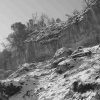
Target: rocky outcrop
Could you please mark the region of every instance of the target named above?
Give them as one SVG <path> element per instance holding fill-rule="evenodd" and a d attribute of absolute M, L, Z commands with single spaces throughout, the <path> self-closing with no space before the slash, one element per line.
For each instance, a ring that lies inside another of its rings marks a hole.
<path fill-rule="evenodd" d="M 61 48 L 56 51 L 54 56 L 52 57 L 55 59 L 60 58 L 65 56 L 66 57 L 70 56 L 73 52 L 74 51 L 70 48 L 68 49 L 64 47 Z"/>
<path fill-rule="evenodd" d="M 18 70 L 11 75 L 5 80 L 1 80 L 0 83 L 0 99 L 3 100 L 85 100 L 99 100 L 100 98 L 100 48 L 98 45 L 90 48 L 83 48 L 83 51 L 81 56 L 79 56 L 74 60 L 71 56 L 67 57 L 64 57 L 46 61 L 45 62 L 33 63 L 26 63 L 20 66 L 19 66 Z M 91 51 L 92 55 L 90 56 L 85 55 L 87 51 Z M 56 61 L 56 67 L 52 67 L 52 66 Z M 75 54 L 78 55 L 78 53 Z"/>

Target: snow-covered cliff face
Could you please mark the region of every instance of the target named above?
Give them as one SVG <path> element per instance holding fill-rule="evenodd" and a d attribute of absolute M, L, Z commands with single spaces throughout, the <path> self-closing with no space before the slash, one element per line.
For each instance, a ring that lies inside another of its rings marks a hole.
<path fill-rule="evenodd" d="M 90 48 L 85 48 L 77 51 L 77 53 L 75 52 L 71 54 L 71 55 L 67 57 L 67 55 L 63 55 L 63 57 L 60 56 L 60 59 L 58 55 L 62 55 L 64 53 L 58 52 L 56 52 L 55 56 L 57 56 L 57 57 L 50 60 L 44 62 L 34 63 L 26 63 L 19 67 L 17 71 L 9 76 L 6 80 L 1 80 L 0 83 L 0 100 L 100 100 L 100 48 L 98 45 Z M 60 51 L 62 50 L 61 48 Z"/>
<path fill-rule="evenodd" d="M 27 40 L 28 42 L 26 44 L 26 57 L 28 62 L 30 62 L 34 60 L 41 61 L 42 61 L 49 58 L 53 56 L 57 49 L 62 48 L 60 47 L 74 48 L 81 45 L 87 46 L 92 45 L 97 45 L 98 41 L 100 42 L 99 40 L 95 40 L 95 36 L 100 37 L 100 36 L 97 35 L 100 33 L 100 10 L 99 12 L 100 6 L 100 2 L 99 0 L 95 0 L 96 1 L 98 1 L 90 6 L 92 7 L 87 8 L 83 13 L 74 18 L 73 19 L 70 23 L 60 23 L 56 25 L 48 27 L 47 28 L 42 30 L 38 32 L 33 32 Z M 93 38 L 92 43 L 91 40 L 88 42 L 90 43 L 84 43 L 90 38 L 88 37 Z M 77 19 L 79 20 L 76 20 Z M 34 35 L 35 34 L 37 35 Z"/>

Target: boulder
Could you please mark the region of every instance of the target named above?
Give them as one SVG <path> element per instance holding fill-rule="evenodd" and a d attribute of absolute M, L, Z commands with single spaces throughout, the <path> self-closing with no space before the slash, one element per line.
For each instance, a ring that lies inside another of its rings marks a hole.
<path fill-rule="evenodd" d="M 81 46 L 77 48 L 72 54 L 73 55 L 81 52 L 85 52 L 83 50 L 83 46 L 82 48 Z"/>
<path fill-rule="evenodd" d="M 92 56 L 92 52 L 90 51 L 84 51 L 86 52 L 82 52 L 76 53 L 71 55 L 71 58 L 75 59 L 81 57 L 86 57 L 84 56 L 91 57 Z"/>
<path fill-rule="evenodd" d="M 75 61 L 71 59 L 67 59 L 59 63 L 57 69 L 56 67 L 56 72 L 60 74 L 61 74 L 67 71 L 68 70 L 69 70 L 75 66 L 74 63 L 75 65 Z"/>
<path fill-rule="evenodd" d="M 73 52 L 74 51 L 70 48 L 68 49 L 65 47 L 61 47 L 63 48 L 58 49 L 55 54 L 53 58 L 58 58 L 66 56 L 64 57 L 66 57 L 70 56 Z"/>
<path fill-rule="evenodd" d="M 59 59 L 55 60 L 54 61 L 52 64 L 51 68 L 56 68 L 60 62 L 66 59 L 66 57 L 61 57 L 63 58 L 57 58 Z"/>

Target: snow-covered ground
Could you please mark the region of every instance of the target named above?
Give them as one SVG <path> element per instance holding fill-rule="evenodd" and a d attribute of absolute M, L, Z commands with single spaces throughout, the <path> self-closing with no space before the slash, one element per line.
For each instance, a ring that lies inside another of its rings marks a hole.
<path fill-rule="evenodd" d="M 67 58 L 62 61 L 58 63 L 56 67 L 53 65 L 54 61 L 48 61 L 37 63 L 38 64 L 33 63 L 29 64 L 25 64 L 19 68 L 16 72 L 9 76 L 8 79 L 0 81 L 0 100 L 100 100 L 100 50 L 97 45 L 93 47 L 89 48 L 84 48 L 83 50 L 84 52 L 83 53 L 87 52 L 88 50 L 92 51 L 93 54 L 90 56 L 82 56 L 76 57 L 78 58 L 74 60 L 71 58 Z M 60 58 L 55 59 L 56 60 Z"/>

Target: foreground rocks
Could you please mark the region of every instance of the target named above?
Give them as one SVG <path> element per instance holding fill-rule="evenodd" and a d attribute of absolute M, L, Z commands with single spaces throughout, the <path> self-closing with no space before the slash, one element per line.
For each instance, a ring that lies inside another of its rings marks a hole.
<path fill-rule="evenodd" d="M 0 100 L 100 100 L 100 53 L 98 53 L 100 49 L 98 49 L 98 46 L 95 46 L 90 48 L 85 48 L 84 47 L 83 52 L 75 54 L 76 59 L 74 59 L 72 55 L 68 57 L 63 57 L 55 59 L 48 61 L 36 63 L 25 64 L 19 67 L 19 69 L 11 75 L 5 80 L 1 80 L 0 83 Z M 86 55 L 88 51 L 91 51 L 91 55 Z"/>

